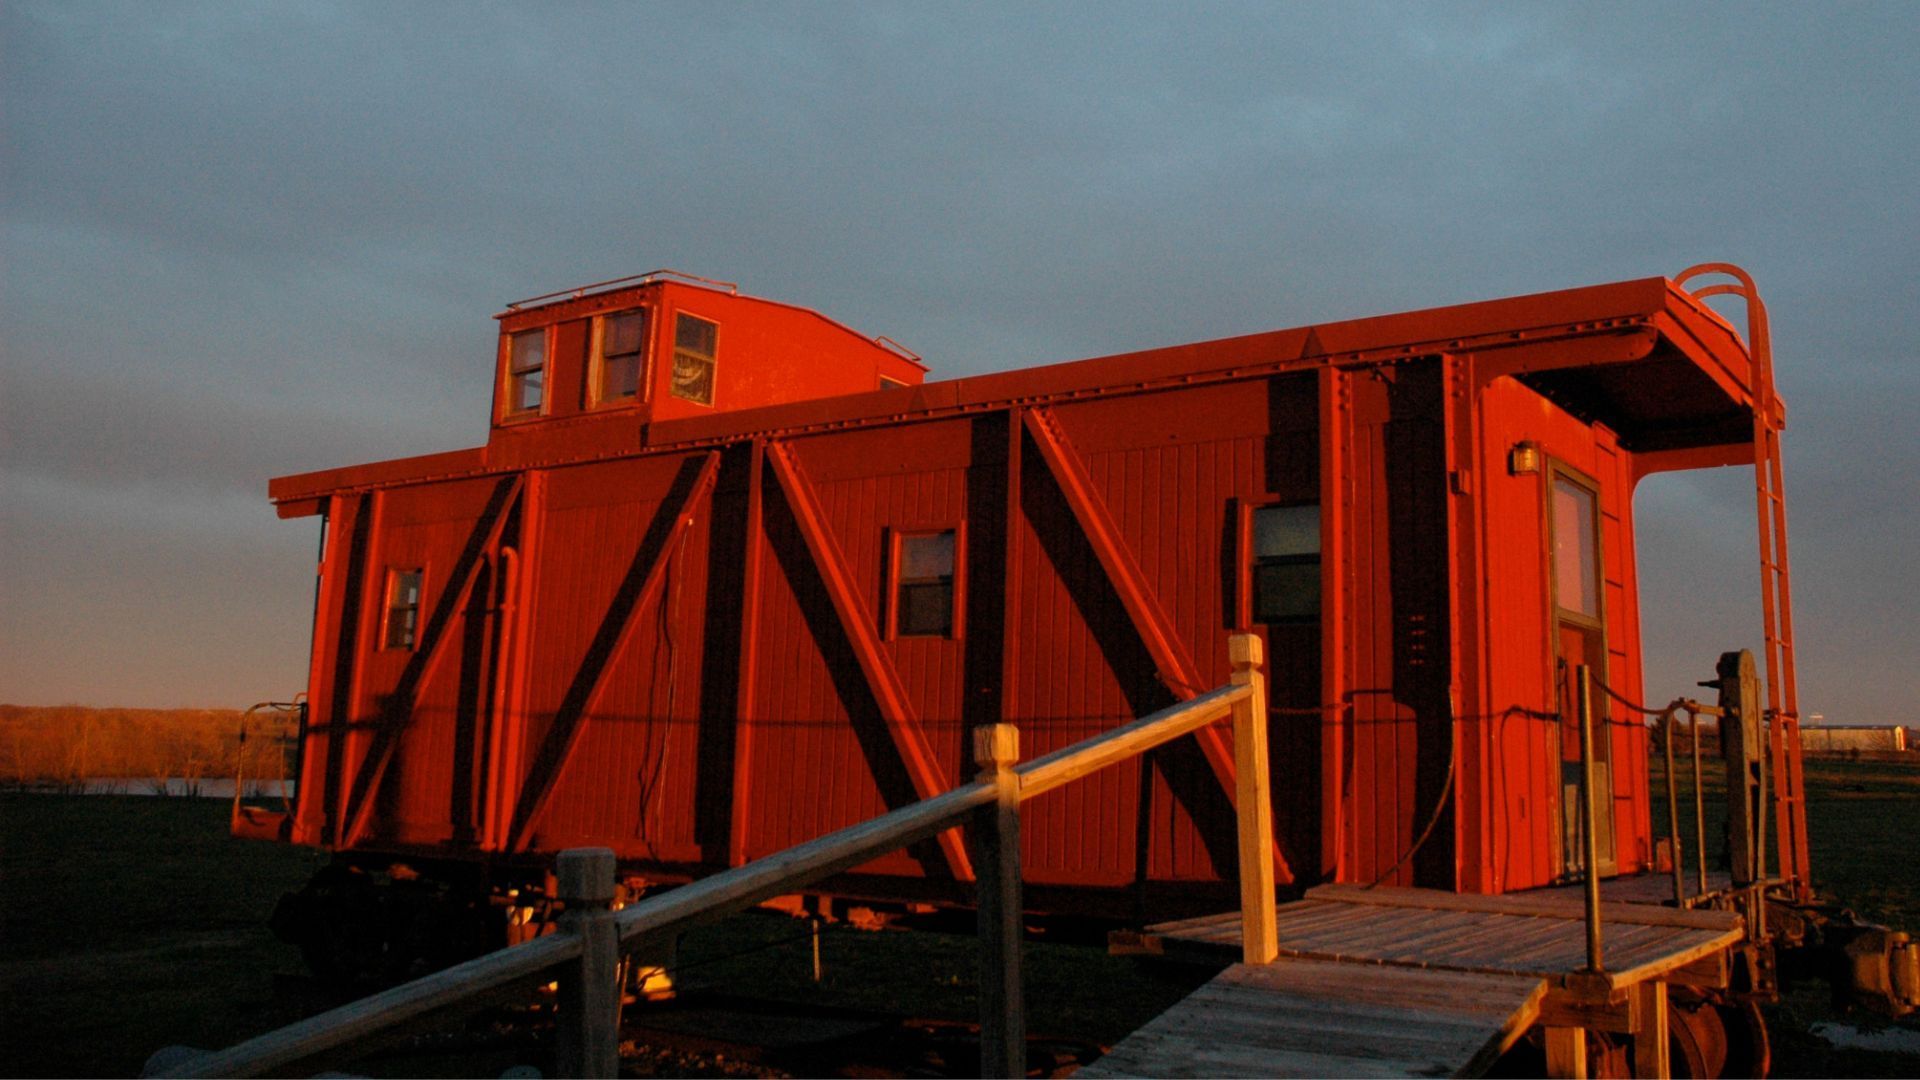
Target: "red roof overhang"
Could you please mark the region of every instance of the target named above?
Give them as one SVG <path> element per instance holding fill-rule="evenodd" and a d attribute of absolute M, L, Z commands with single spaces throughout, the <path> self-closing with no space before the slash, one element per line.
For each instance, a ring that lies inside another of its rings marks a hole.
<path fill-rule="evenodd" d="M 268 488 L 283 518 L 316 513 L 330 494 L 511 470 L 736 442 L 753 437 L 780 437 L 999 409 L 1015 404 L 1141 392 L 1169 386 L 1239 379 L 1330 365 L 1361 366 L 1449 354 L 1473 354 L 1489 377 L 1512 376 L 1620 432 L 1624 445 L 1655 450 L 1737 444 L 1751 438 L 1751 373 L 1745 346 L 1726 321 L 1663 277 L 1288 329 L 893 389 L 650 424 L 610 447 L 604 439 L 591 449 L 489 461 L 487 447 L 276 478 Z"/>

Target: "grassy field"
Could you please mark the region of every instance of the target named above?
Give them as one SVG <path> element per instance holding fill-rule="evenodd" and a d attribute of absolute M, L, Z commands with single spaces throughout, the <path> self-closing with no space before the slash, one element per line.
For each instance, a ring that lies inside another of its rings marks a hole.
<path fill-rule="evenodd" d="M 277 896 L 303 882 L 323 857 L 305 850 L 231 840 L 225 836 L 226 804 L 211 800 L 97 796 L 0 795 L 0 1017 L 0 1075 L 134 1076 L 149 1053 L 166 1044 L 218 1047 L 289 1021 L 312 999 L 286 993 L 304 970 L 296 951 L 274 940 L 264 924 Z M 702 988 L 742 992 L 811 1009 L 886 1012 L 965 1021 L 974 1018 L 972 942 L 955 934 L 830 931 L 822 937 L 823 980 L 815 984 L 804 924 L 772 917 L 745 917 L 689 936 L 679 951 L 680 985 L 694 998 Z M 1910 854 L 1920 827 L 1920 763 L 1810 762 L 1807 770 L 1815 875 L 1825 889 L 1869 918 L 1920 930 L 1920 862 Z M 1206 971 L 1146 967 L 1093 947 L 1041 941 L 1031 948 L 1027 987 L 1031 1031 L 1107 1044 L 1191 991 Z M 1778 1075 L 1920 1075 L 1920 1056 L 1832 1050 L 1806 1033 L 1807 1025 L 1830 1017 L 1823 989 L 1801 990 L 1772 1010 Z M 652 1066 L 666 1072 L 704 1072 L 712 1062 L 666 1057 Z M 374 1075 L 422 1071 L 419 1059 L 370 1063 Z M 451 1058 L 437 1067 L 459 1072 L 464 1067 Z"/>
<path fill-rule="evenodd" d="M 1 1065 L 9 1075 L 134 1076 L 149 1053 L 167 1044 L 222 1046 L 238 1033 L 264 1030 L 289 1019 L 275 1003 L 273 972 L 298 970 L 299 956 L 271 936 L 264 923 L 280 893 L 301 885 L 324 858 L 307 850 L 230 840 L 225 833 L 226 803 L 216 800 L 97 796 L 0 795 L 0 1014 L 10 1032 Z"/>
<path fill-rule="evenodd" d="M 1822 892 L 1838 898 L 1869 921 L 1920 931 L 1920 860 L 1910 856 L 1920 832 L 1920 753 L 1904 761 L 1858 761 L 1839 758 L 1809 759 L 1805 762 L 1809 833 L 1815 880 Z M 1702 762 L 1710 868 L 1725 870 L 1724 858 L 1716 847 L 1724 826 L 1723 765 L 1709 754 Z M 1684 755 L 1677 758 L 1678 797 L 1688 872 L 1693 866 L 1691 769 Z M 1666 836 L 1664 763 L 1656 754 L 1652 775 L 1655 835 Z"/>
<path fill-rule="evenodd" d="M 217 800 L 106 796 L 0 795 L 0 1010 L 9 1031 L 0 1051 L 0 1076 L 131 1076 L 162 1045 L 223 1046 L 296 1019 L 313 995 L 284 992 L 305 973 L 297 950 L 277 941 L 264 925 L 279 895 L 300 885 L 325 859 L 312 851 L 226 838 L 227 803 Z M 823 979 L 815 984 L 804 922 L 753 914 L 691 933 L 680 943 L 678 984 L 687 991 L 730 990 L 818 1010 L 868 1011 L 959 1021 L 977 1020 L 972 938 L 950 933 L 863 932 L 833 927 L 822 936 Z M 1146 967 L 1095 947 L 1038 942 L 1028 952 L 1029 1029 L 1107 1044 L 1185 996 L 1211 973 L 1191 968 Z M 404 1058 L 365 1066 L 374 1075 L 409 1075 L 426 1068 L 459 1076 L 460 1063 Z"/>
<path fill-rule="evenodd" d="M 1901 761 L 1812 758 L 1804 762 L 1813 876 L 1823 896 L 1838 900 L 1867 920 L 1920 934 L 1920 859 L 1914 858 L 1915 837 L 1920 835 L 1920 754 Z M 1795 987 L 1780 1004 L 1767 1009 L 1775 1043 L 1775 1076 L 1920 1076 L 1920 1055 L 1833 1049 L 1806 1032 L 1812 1025 L 1837 1019 L 1823 983 Z M 1709 753 L 1702 762 L 1710 868 L 1725 870 L 1718 839 L 1724 826 L 1723 765 Z M 1677 791 L 1689 874 L 1693 866 L 1691 769 L 1684 754 L 1676 757 Z M 1652 777 L 1655 835 L 1666 835 L 1664 762 L 1655 754 Z M 1872 1029 L 1880 1021 L 1855 1012 L 1844 1019 Z M 1920 1032 L 1920 1022 L 1909 1016 L 1899 1026 Z"/>

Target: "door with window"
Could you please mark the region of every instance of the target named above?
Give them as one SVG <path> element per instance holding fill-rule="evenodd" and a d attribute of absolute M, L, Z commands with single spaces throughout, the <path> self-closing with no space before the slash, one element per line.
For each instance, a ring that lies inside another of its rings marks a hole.
<path fill-rule="evenodd" d="M 1603 876 L 1616 873 L 1610 745 L 1604 695 L 1597 685 L 1607 680 L 1607 656 L 1603 602 L 1599 488 L 1595 482 L 1556 460 L 1548 470 L 1547 544 L 1550 558 L 1550 598 L 1558 708 L 1561 844 L 1560 868 L 1564 877 L 1584 876 L 1586 867 L 1580 828 L 1581 758 L 1577 669 L 1582 663 L 1591 669 L 1594 766 L 1598 870 Z"/>

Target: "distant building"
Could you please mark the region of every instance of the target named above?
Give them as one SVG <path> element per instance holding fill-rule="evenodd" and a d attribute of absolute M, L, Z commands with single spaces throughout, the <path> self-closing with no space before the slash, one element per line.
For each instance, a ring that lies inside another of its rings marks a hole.
<path fill-rule="evenodd" d="M 1802 748 L 1808 752 L 1896 751 L 1906 750 L 1911 744 L 1907 729 L 1897 726 L 1809 726 L 1802 728 Z"/>

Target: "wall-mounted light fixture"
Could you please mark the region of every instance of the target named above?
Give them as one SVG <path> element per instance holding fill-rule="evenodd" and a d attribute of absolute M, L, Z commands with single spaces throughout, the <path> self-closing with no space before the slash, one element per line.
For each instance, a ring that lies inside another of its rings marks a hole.
<path fill-rule="evenodd" d="M 1508 466 L 1511 475 L 1524 475 L 1538 473 L 1540 466 L 1540 452 L 1538 446 L 1531 442 L 1522 442 L 1515 445 L 1510 452 Z"/>

